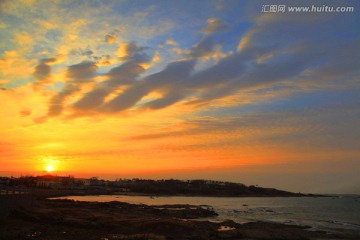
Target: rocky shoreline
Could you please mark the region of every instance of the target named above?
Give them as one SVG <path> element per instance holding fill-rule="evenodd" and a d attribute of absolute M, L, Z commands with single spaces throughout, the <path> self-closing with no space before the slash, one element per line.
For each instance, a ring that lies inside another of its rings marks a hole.
<path fill-rule="evenodd" d="M 178 205 L 169 205 L 149 206 L 141 204 L 132 204 L 121 202 L 80 202 L 69 200 L 56 200 L 40 199 L 29 206 L 15 208 L 0 224 L 0 239 L 43 239 L 47 240 L 68 239 L 110 240 L 117 239 L 179 240 L 202 239 L 304 239 L 356 239 L 360 236 L 355 236 L 314 231 L 310 231 L 305 227 L 263 222 L 255 222 L 240 224 L 232 221 L 216 222 L 204 220 L 218 215 L 210 206 Z"/>

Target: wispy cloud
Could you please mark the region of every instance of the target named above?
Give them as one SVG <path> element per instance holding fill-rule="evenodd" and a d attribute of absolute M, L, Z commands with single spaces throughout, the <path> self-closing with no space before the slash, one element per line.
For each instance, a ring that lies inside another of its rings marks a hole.
<path fill-rule="evenodd" d="M 277 38 L 278 34 L 285 33 L 289 28 L 282 23 L 291 16 L 269 18 L 259 16 L 254 27 L 250 29 L 239 41 L 241 47 L 227 55 L 203 70 L 195 71 L 195 66 L 221 49 L 222 43 L 217 40 L 222 24 L 218 19 L 209 19 L 205 29 L 211 28 L 199 42 L 184 52 L 185 60 L 171 62 L 163 69 L 146 77 L 147 67 L 152 60 L 148 55 L 149 47 L 143 47 L 134 42 L 120 43 L 117 49 L 117 55 L 122 63 L 102 75 L 107 77 L 106 81 L 95 84 L 93 90 L 80 97 L 72 106 L 67 106 L 76 114 L 77 109 L 81 111 L 80 115 L 98 113 L 115 113 L 128 110 L 132 108 L 159 109 L 181 102 L 199 105 L 227 97 L 251 89 L 259 89 L 283 82 L 296 82 L 300 79 L 310 79 L 315 76 L 322 81 L 333 79 L 336 73 L 330 74 L 325 73 L 326 69 L 330 69 L 342 76 L 358 74 L 358 64 L 355 60 L 356 53 L 349 51 L 358 45 L 357 41 L 351 39 L 344 41 L 335 41 L 320 45 L 314 40 L 320 36 L 313 30 L 322 24 L 321 18 L 310 28 L 301 22 L 301 18 L 290 19 L 298 27 L 300 32 L 284 39 Z M 65 85 L 63 91 L 52 98 L 49 112 L 51 116 L 59 115 L 64 106 L 66 97 L 78 91 L 86 78 L 91 78 L 98 74 L 92 68 L 90 75 L 86 75 L 89 69 L 81 68 L 72 76 L 75 70 L 74 66 L 83 66 L 83 64 L 70 66 L 67 74 L 69 78 L 79 79 L 78 74 L 85 74 L 80 80 L 71 81 Z M 34 75 L 43 82 L 50 69 L 46 60 L 41 60 L 40 64 L 36 67 Z M 79 49 L 73 52 L 82 56 L 92 56 L 94 51 Z M 159 93 L 160 97 L 143 102 L 143 98 L 155 92 Z M 333 47 L 339 44 L 345 44 L 341 51 Z M 307 35 L 306 41 L 300 37 L 299 33 Z M 324 36 L 331 34 L 331 30 L 322 32 Z M 337 20 L 326 17 L 327 22 Z M 96 64 L 92 62 L 94 69 Z"/>
<path fill-rule="evenodd" d="M 64 106 L 64 102 L 67 98 L 80 90 L 82 85 L 89 83 L 93 81 L 92 79 L 95 75 L 97 67 L 94 62 L 85 62 L 75 65 L 69 66 L 67 72 L 67 76 L 70 80 L 65 85 L 62 91 L 61 91 L 50 99 L 49 116 L 56 116 L 61 114 L 63 110 Z"/>
<path fill-rule="evenodd" d="M 38 65 L 35 68 L 35 70 L 33 74 L 37 81 L 33 84 L 40 85 L 47 84 L 51 83 L 51 78 L 50 80 L 51 74 L 51 65 L 49 64 L 56 62 L 56 58 L 49 58 L 47 59 L 42 59 L 40 60 Z"/>

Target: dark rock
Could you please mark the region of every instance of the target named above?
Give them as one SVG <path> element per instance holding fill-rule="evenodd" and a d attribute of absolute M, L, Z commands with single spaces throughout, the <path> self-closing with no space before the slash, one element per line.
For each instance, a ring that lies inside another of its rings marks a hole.
<path fill-rule="evenodd" d="M 189 220 L 188 218 L 199 218 L 216 214 L 212 210 L 197 206 L 187 205 L 172 205 L 152 206 L 140 205 L 118 202 L 103 203 L 93 202 L 77 202 L 66 200 L 40 200 L 38 204 L 28 207 L 17 208 L 0 226 L 0 239 L 27 239 L 32 233 L 44 240 L 63 239 L 110 239 L 140 239 L 195 240 L 237 239 L 241 238 L 254 239 L 337 239 L 355 239 L 360 236 L 335 235 L 322 232 L 308 231 L 303 227 L 264 222 L 257 222 L 240 224 L 230 220 L 218 223 L 206 221 Z M 218 231 L 222 227 L 223 231 Z"/>

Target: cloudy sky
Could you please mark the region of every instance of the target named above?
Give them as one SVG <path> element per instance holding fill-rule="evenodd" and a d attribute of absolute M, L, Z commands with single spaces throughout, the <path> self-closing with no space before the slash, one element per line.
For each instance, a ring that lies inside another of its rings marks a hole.
<path fill-rule="evenodd" d="M 162 178 L 169 177 L 187 179 L 202 178 L 233 181 L 301 192 L 360 193 L 360 5 L 358 1 L 286 1 L 286 11 L 275 13 L 261 12 L 269 1 L 216 0 L 182 1 L 128 0 L 52 0 L 2 0 L 0 4 L 0 175 L 41 173 L 51 165 L 57 174 L 73 174 L 77 176 L 95 176 L 111 179 L 119 177 Z M 354 12 L 325 12 L 319 13 L 289 12 L 287 6 L 313 6 L 354 7 Z M 282 3 L 272 0 L 271 5 Z"/>

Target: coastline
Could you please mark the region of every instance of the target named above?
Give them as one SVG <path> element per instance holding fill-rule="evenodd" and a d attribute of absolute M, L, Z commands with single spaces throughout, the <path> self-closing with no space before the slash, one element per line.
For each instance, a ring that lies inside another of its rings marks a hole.
<path fill-rule="evenodd" d="M 39 198 L 28 204 L 15 206 L 7 218 L 3 219 L 0 225 L 1 239 L 96 239 L 100 240 L 125 239 L 214 239 L 313 239 L 356 239 L 360 237 L 344 234 L 327 233 L 322 231 L 309 231 L 309 227 L 289 225 L 265 222 L 253 222 L 240 224 L 230 220 L 222 222 L 209 221 L 203 219 L 218 215 L 209 207 L 183 204 L 150 206 L 142 204 L 132 204 L 121 202 L 81 202 L 69 200 L 52 200 Z M 10 198 L 8 205 L 14 204 Z"/>

